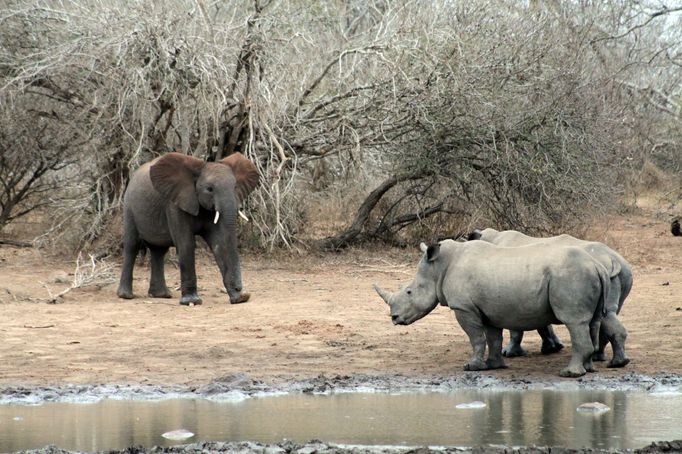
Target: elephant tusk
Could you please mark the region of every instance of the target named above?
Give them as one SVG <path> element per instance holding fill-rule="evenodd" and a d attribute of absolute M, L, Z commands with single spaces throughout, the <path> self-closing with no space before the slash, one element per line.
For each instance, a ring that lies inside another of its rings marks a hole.
<path fill-rule="evenodd" d="M 238 210 L 238 213 L 241 218 L 244 219 L 245 222 L 249 222 L 249 218 L 240 210 Z"/>
<path fill-rule="evenodd" d="M 217 223 L 219 219 L 220 215 L 219 211 L 216 210 L 215 216 L 214 219 L 214 224 L 218 224 Z"/>

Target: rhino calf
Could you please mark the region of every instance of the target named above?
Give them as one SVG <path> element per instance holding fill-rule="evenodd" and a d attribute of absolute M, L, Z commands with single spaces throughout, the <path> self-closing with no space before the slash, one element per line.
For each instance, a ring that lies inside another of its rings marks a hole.
<path fill-rule="evenodd" d="M 486 370 L 506 367 L 502 353 L 502 329 L 521 331 L 533 330 L 553 324 L 565 324 L 570 334 L 572 347 L 572 356 L 568 366 L 560 371 L 560 375 L 566 377 L 578 377 L 594 370 L 592 363 L 593 344 L 589 327 L 603 316 L 604 302 L 608 299 L 609 277 L 604 267 L 583 250 L 576 247 L 552 247 L 533 245 L 516 248 L 499 247 L 482 241 L 460 242 L 446 240 L 428 247 L 423 242 L 420 247 L 423 253 L 413 281 L 392 295 L 375 285 L 375 289 L 389 306 L 393 324 L 407 326 L 428 314 L 440 303 L 454 310 L 457 321 L 468 336 L 473 349 L 473 356 L 464 366 L 464 370 Z M 487 344 L 488 356 L 484 359 Z"/>

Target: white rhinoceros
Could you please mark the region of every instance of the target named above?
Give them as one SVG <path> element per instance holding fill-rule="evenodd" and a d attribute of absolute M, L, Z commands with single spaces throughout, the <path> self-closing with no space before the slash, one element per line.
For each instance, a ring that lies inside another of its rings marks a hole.
<path fill-rule="evenodd" d="M 469 236 L 469 240 L 478 239 L 500 246 L 511 247 L 525 246 L 535 244 L 574 246 L 582 248 L 605 267 L 611 278 L 610 295 L 609 300 L 605 304 L 605 317 L 595 327 L 599 329 L 599 341 L 595 343 L 595 352 L 592 360 L 602 361 L 606 360 L 604 350 L 607 343 L 612 343 L 613 356 L 607 367 L 625 367 L 630 361 L 625 352 L 625 342 L 628 332 L 616 316 L 620 311 L 624 302 L 632 287 L 633 281 L 633 274 L 630 264 L 617 252 L 602 243 L 582 240 L 566 234 L 545 238 L 531 237 L 515 230 L 500 231 L 490 228 L 482 230 L 475 230 Z M 511 331 L 510 336 L 510 342 L 503 350 L 503 354 L 508 357 L 526 354 L 521 345 L 523 331 Z M 551 345 L 562 345 L 550 326 L 537 330 L 543 339 L 542 353 L 551 352 Z"/>
<path fill-rule="evenodd" d="M 605 268 L 583 249 L 575 247 L 532 245 L 516 248 L 499 247 L 482 241 L 459 242 L 445 240 L 427 248 L 423 242 L 420 247 L 424 254 L 418 265 L 417 273 L 412 282 L 393 295 L 376 286 L 375 289 L 390 307 L 393 324 L 408 325 L 427 315 L 441 302 L 453 309 L 459 323 L 469 338 L 473 349 L 473 357 L 464 365 L 464 370 L 486 370 L 506 367 L 502 354 L 502 328 L 520 331 L 533 330 L 552 324 L 565 324 L 571 336 L 572 356 L 568 366 L 560 371 L 560 376 L 577 377 L 594 370 L 592 363 L 593 344 L 590 333 L 590 324 L 601 318 L 610 287 L 610 280 Z M 487 343 L 488 357 L 484 359 Z"/>

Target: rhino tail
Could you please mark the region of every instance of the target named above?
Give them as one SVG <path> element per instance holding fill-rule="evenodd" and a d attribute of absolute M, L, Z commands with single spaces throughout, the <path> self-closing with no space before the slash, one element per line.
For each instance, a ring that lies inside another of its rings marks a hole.
<path fill-rule="evenodd" d="M 604 267 L 600 263 L 595 262 L 595 267 L 598 274 L 602 291 L 600 296 L 599 301 L 597 308 L 595 312 L 595 317 L 598 313 L 600 317 L 606 315 L 607 309 L 607 301 L 609 301 L 610 286 L 611 280 L 610 275 Z"/>
<path fill-rule="evenodd" d="M 613 278 L 617 276 L 621 273 L 621 266 L 620 262 L 613 257 L 610 258 L 611 264 L 610 278 Z"/>

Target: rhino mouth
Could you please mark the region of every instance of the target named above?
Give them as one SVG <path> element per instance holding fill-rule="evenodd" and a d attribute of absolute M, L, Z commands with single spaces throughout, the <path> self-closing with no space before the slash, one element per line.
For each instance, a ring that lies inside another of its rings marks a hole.
<path fill-rule="evenodd" d="M 392 315 L 391 317 L 393 325 L 399 326 L 405 326 L 410 325 L 421 318 L 423 317 L 421 316 L 407 315 Z"/>

